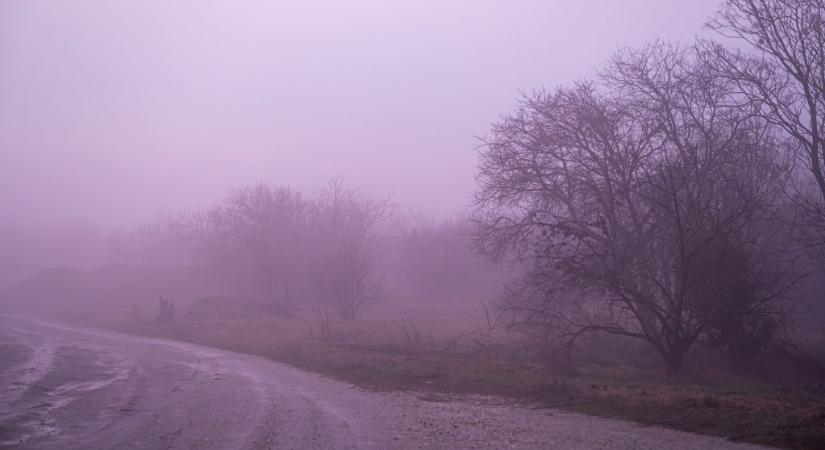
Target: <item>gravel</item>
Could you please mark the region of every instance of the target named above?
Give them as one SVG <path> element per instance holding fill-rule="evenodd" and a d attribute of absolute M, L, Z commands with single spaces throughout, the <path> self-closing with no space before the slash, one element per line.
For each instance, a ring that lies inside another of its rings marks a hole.
<path fill-rule="evenodd" d="M 718 438 L 559 411 L 524 407 L 502 398 L 479 396 L 451 396 L 429 393 L 373 392 L 257 357 L 176 342 L 66 326 L 13 317 L 0 317 L 0 341 L 6 350 L 0 353 L 0 378 L 6 387 L 0 393 L 0 448 L 128 449 L 326 448 L 333 449 L 673 449 L 750 449 L 765 448 Z"/>

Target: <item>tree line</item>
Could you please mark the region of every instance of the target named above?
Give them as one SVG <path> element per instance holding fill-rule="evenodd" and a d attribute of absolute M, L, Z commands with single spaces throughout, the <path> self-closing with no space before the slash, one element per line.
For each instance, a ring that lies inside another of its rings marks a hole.
<path fill-rule="evenodd" d="M 300 310 L 321 307 L 343 319 L 355 320 L 372 304 L 380 301 L 414 297 L 418 301 L 440 302 L 453 301 L 477 304 L 482 296 L 498 291 L 500 280 L 473 250 L 469 238 L 470 222 L 462 218 L 440 220 L 400 213 L 388 199 L 366 195 L 338 180 L 334 180 L 311 197 L 289 187 L 260 184 L 236 188 L 219 204 L 200 210 L 184 212 L 113 237 L 110 246 L 115 261 L 135 265 L 161 266 L 196 265 L 213 274 L 232 292 L 264 304 L 271 316 L 291 316 Z"/>

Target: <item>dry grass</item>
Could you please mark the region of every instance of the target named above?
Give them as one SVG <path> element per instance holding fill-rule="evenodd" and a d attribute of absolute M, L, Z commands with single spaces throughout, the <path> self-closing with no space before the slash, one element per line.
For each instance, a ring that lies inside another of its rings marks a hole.
<path fill-rule="evenodd" d="M 435 313 L 425 308 L 398 311 L 389 309 L 375 311 L 356 323 L 330 319 L 330 335 L 320 335 L 316 316 L 305 312 L 292 319 L 220 320 L 180 320 L 172 326 L 119 327 L 127 331 L 182 340 L 259 355 L 375 389 L 487 394 L 512 397 L 533 406 L 558 408 L 602 416 L 623 418 L 640 422 L 788 448 L 825 448 L 825 387 L 786 387 L 747 383 L 737 380 L 707 384 L 667 380 L 657 372 L 647 372 L 621 366 L 594 366 L 581 368 L 573 375 L 548 367 L 504 357 L 508 354 L 507 337 L 479 333 L 477 326 L 483 321 L 481 317 L 448 311 Z M 496 341 L 499 352 L 487 352 L 484 346 Z"/>

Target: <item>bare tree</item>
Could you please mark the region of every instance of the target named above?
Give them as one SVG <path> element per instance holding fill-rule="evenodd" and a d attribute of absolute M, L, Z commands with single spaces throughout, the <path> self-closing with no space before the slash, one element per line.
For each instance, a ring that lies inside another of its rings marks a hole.
<path fill-rule="evenodd" d="M 231 237 L 231 222 L 222 205 L 218 205 L 208 209 L 191 212 L 183 212 L 168 220 L 169 227 L 172 231 L 174 237 L 186 251 L 194 263 L 208 269 L 221 277 L 227 276 L 235 272 L 234 268 L 239 267 L 239 257 L 233 247 L 234 243 Z"/>
<path fill-rule="evenodd" d="M 299 286 L 300 269 L 303 263 L 307 238 L 307 224 L 308 205 L 299 193 L 286 187 L 273 187 L 260 184 L 255 186 L 241 188 L 233 191 L 223 203 L 210 209 L 186 215 L 174 221 L 175 226 L 181 239 L 190 242 L 197 260 L 216 271 L 220 275 L 230 278 L 235 285 L 247 286 L 256 296 L 266 300 L 272 314 L 284 315 L 292 312 L 295 293 Z"/>
<path fill-rule="evenodd" d="M 269 302 L 272 313 L 281 315 L 290 314 L 293 307 L 292 303 L 305 240 L 307 228 L 307 204 L 298 192 L 286 187 L 274 188 L 260 184 L 252 187 L 242 188 L 233 192 L 225 203 L 225 211 L 230 216 L 232 235 L 242 251 L 249 256 L 253 272 L 259 277 L 259 284 L 269 295 Z"/>
<path fill-rule="evenodd" d="M 733 315 L 770 314 L 769 306 L 788 288 L 767 252 L 772 202 L 781 191 L 782 172 L 772 152 L 772 142 L 763 122 L 727 104 L 729 84 L 713 76 L 684 49 L 658 43 L 642 50 L 621 53 L 601 76 L 601 83 L 582 83 L 572 88 L 526 96 L 518 112 L 493 126 L 493 137 L 483 142 L 477 196 L 478 247 L 496 260 L 511 257 L 530 268 L 521 282 L 511 286 L 501 306 L 519 329 L 546 336 L 553 335 L 573 338 L 587 332 L 602 332 L 644 340 L 658 351 L 671 374 L 681 373 L 683 356 L 699 338 L 720 321 Z M 719 289 L 727 282 L 709 268 L 711 264 L 726 265 L 718 248 L 734 248 L 745 257 L 742 280 L 756 284 L 748 301 L 739 302 L 737 288 Z M 762 285 L 756 281 L 764 274 L 778 275 Z"/>
<path fill-rule="evenodd" d="M 741 45 L 733 49 L 720 43 L 702 42 L 704 57 L 717 76 L 730 80 L 737 88 L 736 102 L 777 127 L 784 135 L 783 149 L 797 160 L 787 208 L 787 223 L 795 232 L 794 244 L 807 250 L 807 268 L 812 274 L 803 282 L 811 308 L 822 308 L 821 296 L 816 294 L 824 270 L 825 254 L 825 0 L 728 0 L 707 27 Z"/>
<path fill-rule="evenodd" d="M 737 87 L 738 101 L 783 130 L 793 143 L 787 147 L 797 153 L 803 166 L 807 168 L 819 193 L 818 198 L 812 205 L 819 209 L 825 197 L 825 93 L 825 0 L 728 0 L 708 26 L 725 37 L 735 39 L 747 46 L 743 49 L 731 49 L 719 43 L 704 42 L 705 56 L 715 70 L 715 74 L 731 81 Z"/>
<path fill-rule="evenodd" d="M 339 179 L 330 183 L 319 195 L 313 209 L 316 238 L 320 255 L 318 282 L 320 301 L 329 305 L 344 319 L 355 320 L 358 314 L 366 304 L 379 300 L 383 294 L 382 284 L 376 269 L 378 258 L 375 248 L 375 240 L 378 223 L 389 213 L 389 204 L 387 200 L 377 200 L 363 195 L 354 190 L 347 188 Z"/>

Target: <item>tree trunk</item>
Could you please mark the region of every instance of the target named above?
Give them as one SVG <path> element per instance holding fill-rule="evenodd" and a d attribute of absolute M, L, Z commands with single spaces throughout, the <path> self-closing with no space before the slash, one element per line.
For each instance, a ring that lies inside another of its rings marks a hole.
<path fill-rule="evenodd" d="M 662 355 L 664 360 L 668 377 L 675 378 L 681 377 L 684 373 L 683 361 L 686 351 L 682 350 L 670 350 L 669 352 Z"/>

